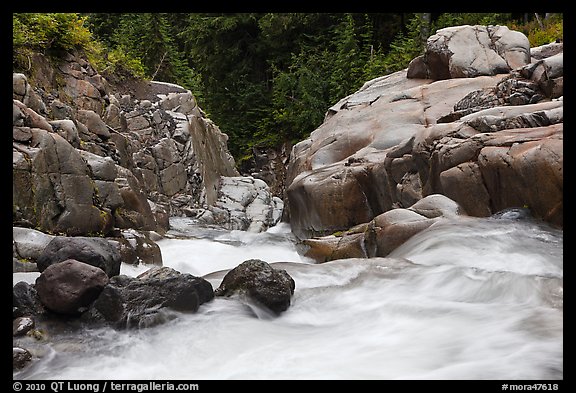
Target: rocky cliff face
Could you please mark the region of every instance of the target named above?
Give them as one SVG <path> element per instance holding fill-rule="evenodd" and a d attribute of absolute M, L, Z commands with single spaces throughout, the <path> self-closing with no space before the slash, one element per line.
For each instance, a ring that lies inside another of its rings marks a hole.
<path fill-rule="evenodd" d="M 384 233 L 386 219 L 374 220 L 389 210 L 410 207 L 426 196 L 441 194 L 455 201 L 462 211 L 474 216 L 487 216 L 506 208 L 527 207 L 534 216 L 561 227 L 563 223 L 563 52 L 561 43 L 531 49 L 525 36 L 504 27 L 460 26 L 441 30 L 429 38 L 425 54 L 412 62 L 408 69 L 369 81 L 357 92 L 343 99 L 328 110 L 324 123 L 305 140 L 294 146 L 287 176 L 287 193 L 292 230 L 302 239 L 345 231 L 358 225 L 357 232 Z M 371 254 L 364 248 L 364 256 Z"/>
<path fill-rule="evenodd" d="M 30 71 L 13 74 L 13 221 L 15 226 L 33 228 L 45 233 L 73 236 L 117 236 L 130 230 L 164 232 L 169 228 L 169 216 L 183 215 L 196 216 L 199 211 L 211 213 L 203 215 L 203 222 L 257 231 L 265 229 L 278 221 L 282 207 L 282 203 L 273 199 L 266 184 L 257 183 L 260 210 L 245 214 L 249 204 L 242 206 L 226 204 L 228 178 L 239 178 L 234 161 L 227 148 L 227 136 L 202 112 L 190 91 L 172 84 L 127 79 L 108 82 L 81 55 L 68 53 L 60 61 L 50 60 L 39 54 L 32 59 Z M 230 218 L 244 213 L 242 225 L 230 224 Z M 240 178 L 249 183 L 256 180 L 250 177 Z"/>

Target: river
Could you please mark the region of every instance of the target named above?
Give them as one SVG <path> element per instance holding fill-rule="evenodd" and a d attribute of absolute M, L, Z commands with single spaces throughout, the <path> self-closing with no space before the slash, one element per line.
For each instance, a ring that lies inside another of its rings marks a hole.
<path fill-rule="evenodd" d="M 182 272 L 205 276 L 216 289 L 225 271 L 247 259 L 259 258 L 284 269 L 295 279 L 296 287 L 290 308 L 276 319 L 256 312 L 237 298 L 217 298 L 201 306 L 196 314 L 184 314 L 160 326 L 137 330 L 116 330 L 109 328 L 92 328 L 51 338 L 43 347 L 42 358 L 31 366 L 14 374 L 14 379 L 134 379 L 138 380 L 291 379 L 563 379 L 563 232 L 529 220 L 505 216 L 500 218 L 460 218 L 441 221 L 410 239 L 387 258 L 353 259 L 314 264 L 299 254 L 287 224 L 281 224 L 265 233 L 258 234 L 201 228 L 182 218 L 172 218 L 170 237 L 159 241 L 165 265 Z M 122 274 L 136 275 L 149 267 L 122 265 Z"/>

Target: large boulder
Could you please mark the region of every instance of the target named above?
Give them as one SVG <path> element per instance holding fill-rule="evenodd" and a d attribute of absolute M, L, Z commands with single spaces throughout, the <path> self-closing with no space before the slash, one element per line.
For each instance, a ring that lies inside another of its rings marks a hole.
<path fill-rule="evenodd" d="M 45 232 L 60 233 L 71 235 L 96 234 L 107 234 L 112 228 L 112 217 L 109 211 L 95 203 L 96 190 L 90 177 L 88 167 L 77 150 L 58 134 L 37 128 L 20 129 L 17 139 L 26 136 L 26 143 L 15 143 L 13 151 L 13 204 L 14 220 L 24 222 Z"/>
<path fill-rule="evenodd" d="M 470 78 L 485 75 L 492 75 L 506 73 L 513 69 L 529 64 L 531 59 L 529 42 L 526 36 L 519 32 L 510 30 L 505 26 L 473 26 L 465 25 L 441 29 L 428 38 L 424 55 L 414 60 L 408 68 L 408 78 L 415 78 L 431 79 Z"/>
<path fill-rule="evenodd" d="M 328 109 L 324 123 L 311 133 L 309 138 L 294 145 L 286 179 L 287 209 L 293 232 L 302 239 L 345 232 L 358 225 L 365 224 L 391 209 L 408 208 L 424 197 L 435 194 L 445 195 L 473 216 L 488 216 L 504 208 L 528 206 L 536 217 L 557 225 L 562 226 L 563 133 L 562 54 L 552 50 L 553 56 L 539 58 L 531 64 L 525 37 L 501 27 L 466 26 L 442 31 L 428 42 L 444 48 L 445 61 L 433 63 L 439 67 L 442 63 L 445 71 L 408 78 L 413 71 L 405 70 L 369 81 L 357 92 L 343 99 Z M 363 242 L 356 231 L 353 238 L 330 239 L 317 246 L 323 249 L 327 243 L 343 245 L 354 256 Z M 476 50 L 480 50 L 477 62 L 467 66 L 466 58 L 473 59 Z M 530 186 L 537 179 L 538 187 Z"/>
<path fill-rule="evenodd" d="M 47 309 L 57 313 L 75 315 L 84 312 L 93 301 L 99 296 L 109 279 L 105 272 L 101 269 L 73 259 L 69 259 L 64 261 L 48 266 L 36 280 L 35 288 L 42 303 Z"/>
<path fill-rule="evenodd" d="M 429 227 L 442 218 L 449 218 L 466 214 L 465 210 L 457 203 L 443 195 L 437 194 L 432 194 L 418 201 L 406 209 L 402 208 L 392 209 L 377 216 L 369 222 L 355 226 L 349 230 L 338 232 L 327 236 L 315 237 L 302 241 L 308 248 L 305 255 L 320 263 L 326 262 L 338 259 L 386 257 L 395 249 L 416 234 Z"/>
<path fill-rule="evenodd" d="M 70 259 L 74 259 L 95 267 L 99 268 L 103 271 L 110 277 L 120 274 L 121 257 L 116 247 L 106 239 L 102 238 L 80 237 L 72 237 L 56 236 L 44 249 L 37 260 L 37 267 L 41 273 L 51 265 Z"/>
<path fill-rule="evenodd" d="M 453 111 L 454 105 L 472 91 L 496 86 L 503 79 L 504 75 L 454 79 L 431 82 L 406 78 L 406 71 L 401 71 L 368 83 L 359 91 L 329 109 L 329 117 L 321 126 L 312 132 L 309 138 L 296 144 L 293 149 L 287 175 L 287 191 L 290 219 L 294 233 L 301 238 L 330 234 L 369 221 L 378 215 L 394 207 L 407 207 L 422 197 L 419 184 L 421 180 L 413 175 L 417 173 L 410 153 L 416 136 L 435 124 L 437 119 Z"/>
<path fill-rule="evenodd" d="M 153 326 L 162 323 L 175 317 L 177 312 L 196 312 L 201 304 L 209 301 L 215 296 L 210 283 L 202 278 L 180 273 L 171 268 L 163 267 L 155 267 L 136 277 L 121 275 L 112 278 L 102 292 L 91 308 L 83 317 L 85 321 L 106 323 L 118 328 L 141 328 Z"/>
<path fill-rule="evenodd" d="M 220 285 L 215 292 L 215 296 L 230 296 L 235 295 L 245 296 L 247 300 L 257 306 L 264 307 L 274 313 L 279 314 L 289 308 L 291 299 L 295 289 L 295 283 L 291 276 L 284 270 L 274 268 L 264 261 L 253 259 L 245 261 L 227 273 L 224 277 Z"/>
<path fill-rule="evenodd" d="M 262 180 L 247 176 L 238 176 L 236 177 L 221 177 L 218 186 L 218 198 L 214 204 L 208 208 L 208 212 L 199 212 L 199 221 L 208 224 L 217 224 L 231 230 L 246 230 L 252 232 L 261 232 L 277 224 L 282 216 L 283 202 L 280 198 L 272 196 L 268 185 Z"/>

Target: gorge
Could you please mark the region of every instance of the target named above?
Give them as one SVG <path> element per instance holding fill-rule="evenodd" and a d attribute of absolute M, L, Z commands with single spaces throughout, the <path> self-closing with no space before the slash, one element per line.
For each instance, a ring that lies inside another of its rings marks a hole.
<path fill-rule="evenodd" d="M 38 53 L 28 74 L 13 73 L 13 303 L 14 379 L 563 379 L 563 43 L 531 48 L 525 36 L 502 26 L 458 26 L 439 30 L 428 39 L 425 54 L 413 60 L 407 69 L 369 81 L 361 89 L 328 108 L 323 124 L 293 147 L 281 176 L 240 174 L 227 148 L 227 137 L 202 111 L 191 92 L 177 85 L 148 81 L 108 82 L 78 53 L 69 53 L 56 65 Z M 219 296 L 225 276 L 245 261 L 255 261 L 231 296 Z M 64 306 L 45 293 L 73 284 L 81 283 Z M 265 302 L 280 296 L 287 307 L 276 313 Z M 85 278 L 95 269 L 94 280 L 67 279 L 77 269 Z M 268 184 L 262 179 L 280 179 L 284 184 Z M 281 198 L 270 190 L 286 190 Z"/>

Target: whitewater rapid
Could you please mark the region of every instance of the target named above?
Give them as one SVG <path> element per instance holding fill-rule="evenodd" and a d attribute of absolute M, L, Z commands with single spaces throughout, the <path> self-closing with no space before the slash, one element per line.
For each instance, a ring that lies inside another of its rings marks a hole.
<path fill-rule="evenodd" d="M 260 234 L 199 228 L 186 219 L 173 219 L 170 237 L 159 241 L 164 264 L 181 272 L 204 276 L 216 289 L 226 271 L 247 259 L 259 258 L 286 270 L 294 279 L 296 287 L 290 308 L 277 318 L 260 318 L 238 298 L 217 298 L 201 306 L 196 314 L 184 314 L 162 325 L 140 330 L 116 330 L 109 328 L 91 328 L 53 338 L 38 353 L 43 356 L 30 367 L 14 374 L 14 379 L 134 379 L 138 380 L 283 379 L 563 379 L 563 232 L 529 220 L 466 217 L 439 221 L 398 248 L 387 258 L 352 259 L 316 264 L 300 255 L 286 223 Z M 136 275 L 150 267 L 122 265 L 122 274 Z"/>

